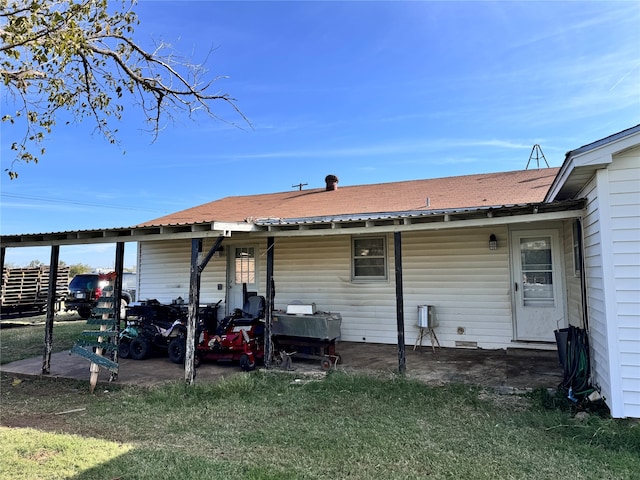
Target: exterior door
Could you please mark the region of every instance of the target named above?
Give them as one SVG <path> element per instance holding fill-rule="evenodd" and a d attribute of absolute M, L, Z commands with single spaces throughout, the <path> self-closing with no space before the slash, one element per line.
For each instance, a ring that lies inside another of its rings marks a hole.
<path fill-rule="evenodd" d="M 247 285 L 247 292 L 258 292 L 258 283 L 257 260 L 256 253 L 258 249 L 254 246 L 231 246 L 232 255 L 229 255 L 229 270 L 227 290 L 227 303 L 229 310 L 229 314 L 234 308 L 243 308 L 243 284 Z"/>
<path fill-rule="evenodd" d="M 558 232 L 554 230 L 543 230 L 539 231 L 512 231 L 512 260 L 514 268 L 513 290 L 514 294 L 515 339 L 522 341 L 555 341 L 554 330 L 566 327 L 564 295 Z"/>

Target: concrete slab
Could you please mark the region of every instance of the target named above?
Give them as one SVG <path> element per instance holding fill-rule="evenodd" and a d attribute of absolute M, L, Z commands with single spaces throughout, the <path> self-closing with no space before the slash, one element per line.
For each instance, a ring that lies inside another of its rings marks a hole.
<path fill-rule="evenodd" d="M 118 377 L 113 383 L 125 385 L 153 386 L 169 382 L 183 381 L 185 375 L 183 366 L 171 362 L 168 358 L 157 357 L 141 361 L 129 359 L 120 359 Z M 50 364 L 50 374 L 42 375 L 42 357 L 26 359 L 6 364 L 0 366 L 0 372 L 30 376 L 46 376 L 52 378 L 64 378 L 89 381 L 90 375 L 90 362 L 83 358 L 65 351 L 52 354 Z M 222 377 L 236 373 L 241 370 L 236 366 L 221 364 L 207 364 L 196 370 L 196 381 L 214 381 Z M 109 383 L 110 371 L 101 368 L 98 383 Z"/>
<path fill-rule="evenodd" d="M 471 349 L 457 349 L 439 348 L 433 351 L 430 346 L 416 349 L 408 345 L 405 352 L 406 364 L 406 375 L 432 385 L 440 385 L 453 382 L 481 385 L 505 392 L 527 390 L 537 388 L 555 388 L 561 382 L 563 374 L 556 351 L 517 350 L 519 349 L 495 351 Z M 343 361 L 336 368 L 347 371 L 381 373 L 394 373 L 398 371 L 398 350 L 396 345 L 340 342 L 336 349 Z M 122 358 L 116 384 L 148 386 L 184 380 L 184 367 L 171 362 L 166 358 L 159 357 L 140 361 Z M 52 354 L 49 377 L 89 380 L 89 361 L 68 352 Z M 241 371 L 236 363 L 207 363 L 196 370 L 196 382 L 211 382 Z M 42 357 L 13 362 L 0 366 L 0 371 L 18 375 L 41 376 Z M 322 373 L 319 361 L 298 359 L 293 357 L 293 372 L 302 374 Z M 102 370 L 99 379 L 100 384 L 109 381 L 109 371 Z"/>
<path fill-rule="evenodd" d="M 407 376 L 418 379 L 430 384 L 463 383 L 479 385 L 495 388 L 505 391 L 511 389 L 555 388 L 562 381 L 563 371 L 555 351 L 520 350 L 516 349 L 504 350 L 489 350 L 442 348 L 420 347 L 414 351 L 412 347 L 407 347 L 405 352 Z M 339 348 L 344 368 L 364 369 L 394 371 L 398 371 L 398 350 L 396 345 L 376 345 L 356 343 L 350 344 L 341 343 Z"/>

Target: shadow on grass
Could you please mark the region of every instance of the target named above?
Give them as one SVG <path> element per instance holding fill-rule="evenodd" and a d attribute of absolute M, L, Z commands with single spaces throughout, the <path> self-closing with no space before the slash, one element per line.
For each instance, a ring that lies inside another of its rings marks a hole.
<path fill-rule="evenodd" d="M 250 465 L 227 459 L 224 451 L 213 453 L 210 457 L 185 455 L 184 452 L 174 451 L 143 449 L 135 449 L 129 452 L 74 476 L 72 480 L 94 480 L 98 478 L 117 479 L 154 480 L 165 478 L 174 480 L 215 479 L 286 480 L 298 478 L 315 478 L 308 472 L 286 472 L 274 466 L 266 466 Z"/>

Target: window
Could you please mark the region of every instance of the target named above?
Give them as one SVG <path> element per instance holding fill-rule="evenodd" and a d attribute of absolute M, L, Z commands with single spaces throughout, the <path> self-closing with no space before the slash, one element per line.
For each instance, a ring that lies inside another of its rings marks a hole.
<path fill-rule="evenodd" d="M 352 274 L 353 280 L 387 280 L 387 274 L 386 242 L 384 237 L 359 237 L 352 240 L 353 248 L 353 253 Z"/>
<path fill-rule="evenodd" d="M 534 238 L 520 238 L 520 245 L 523 291 L 523 303 L 525 307 L 529 306 L 536 307 L 552 307 L 555 305 L 554 292 L 554 284 L 551 242 L 551 237 L 538 237 Z"/>
<path fill-rule="evenodd" d="M 581 223 L 578 219 L 573 222 L 573 250 L 574 272 L 574 276 L 578 277 L 581 275 L 582 265 L 582 240 Z"/>
<path fill-rule="evenodd" d="M 252 247 L 239 247 L 235 249 L 235 283 L 239 285 L 245 283 L 250 284 L 254 284 L 256 281 L 255 275 L 256 271 L 255 256 L 255 249 Z"/>

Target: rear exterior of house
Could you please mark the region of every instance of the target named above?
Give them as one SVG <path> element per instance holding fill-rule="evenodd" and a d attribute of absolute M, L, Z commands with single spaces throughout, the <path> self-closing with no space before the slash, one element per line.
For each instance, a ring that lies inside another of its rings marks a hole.
<path fill-rule="evenodd" d="M 527 179 L 506 172 L 500 179 L 471 176 L 432 180 L 428 185 L 411 182 L 386 185 L 384 191 L 353 190 L 349 201 L 338 204 L 336 212 L 323 212 L 317 205 L 331 203 L 331 196 L 313 201 L 316 191 L 300 192 L 296 200 L 307 204 L 290 204 L 290 193 L 224 199 L 142 225 L 205 222 L 233 209 L 234 217 L 221 220 L 250 223 L 253 227 L 244 232 L 230 231 L 222 252 L 211 260 L 202 275 L 201 303 L 224 301 L 224 313 L 242 305 L 242 286 L 265 296 L 268 240 L 273 239 L 274 309 L 284 309 L 293 302 L 315 303 L 319 311 L 339 312 L 342 316 L 341 341 L 395 344 L 398 340 L 398 271 L 402 276 L 401 302 L 404 318 L 404 341 L 411 346 L 419 336 L 418 309 L 426 305 L 433 307 L 437 337 L 442 347 L 497 349 L 520 348 L 556 350 L 555 331 L 572 325 L 587 330 L 590 343 L 592 382 L 604 398 L 614 417 L 640 417 L 640 125 L 568 153 L 563 167 L 526 173 Z M 190 240 L 139 242 L 140 298 L 154 298 L 166 302 L 188 295 Z M 448 204 L 449 196 L 484 181 L 485 192 L 506 190 L 500 199 L 477 196 Z M 527 192 L 510 204 L 509 183 Z M 243 202 L 252 202 L 264 208 L 264 214 L 242 210 Z M 216 232 L 198 235 L 205 238 L 204 252 L 214 243 Z M 386 210 L 375 204 L 377 196 L 391 206 Z M 415 190 L 419 192 L 411 201 L 402 197 Z M 327 188 L 328 194 L 351 187 Z M 362 204 L 354 206 L 354 198 L 361 197 Z"/>
<path fill-rule="evenodd" d="M 440 344 L 446 347 L 495 349 L 518 348 L 556 349 L 554 331 L 572 325 L 582 325 L 581 277 L 574 267 L 574 223 L 581 215 L 580 202 L 548 207 L 540 203 L 559 169 L 542 170 L 470 176 L 369 186 L 337 187 L 301 192 L 224 199 L 148 223 L 155 225 L 223 217 L 233 207 L 236 222 L 246 215 L 258 229 L 247 233 L 233 232 L 223 242 L 223 251 L 210 260 L 201 278 L 200 302 L 213 303 L 222 300 L 226 314 L 242 305 L 242 288 L 266 295 L 267 238 L 273 238 L 275 296 L 274 307 L 283 310 L 292 302 L 315 303 L 318 310 L 337 312 L 342 316 L 341 341 L 397 343 L 397 253 L 401 262 L 405 340 L 411 345 L 420 333 L 417 325 L 419 306 L 431 305 Z M 140 298 L 154 298 L 165 303 L 188 296 L 191 241 L 185 240 L 139 242 Z M 213 232 L 204 244 L 204 253 L 211 247 L 215 238 Z M 510 196 L 518 196 L 519 204 L 504 204 Z M 395 233 L 401 233 L 401 249 L 396 249 Z M 395 211 L 384 213 L 383 207 L 394 202 Z M 275 211 L 287 211 L 290 217 L 274 216 Z M 256 212 L 250 210 L 255 203 L 261 205 Z M 327 210 L 334 203 L 335 213 Z"/>
<path fill-rule="evenodd" d="M 326 188 L 225 198 L 131 227 L 105 230 L 2 236 L 2 251 L 7 247 L 138 241 L 138 298 L 167 302 L 190 298 L 194 246 L 204 243 L 198 262 L 213 253 L 201 275 L 200 303 L 223 302 L 220 316 L 242 306 L 243 288 L 267 297 L 267 270 L 273 268 L 274 308 L 283 310 L 293 302 L 314 303 L 319 311 L 339 312 L 342 317 L 341 341 L 413 344 L 418 336 L 418 314 L 431 305 L 437 338 L 443 347 L 496 349 L 523 348 L 556 350 L 554 331 L 574 325 L 587 331 L 590 344 L 591 379 L 615 417 L 640 417 L 640 125 L 569 152 L 560 168 L 420 180 L 373 185 L 339 186 L 337 176 L 328 175 Z M 220 243 L 223 248 L 214 253 L 211 247 Z"/>
<path fill-rule="evenodd" d="M 402 268 L 406 342 L 413 344 L 418 334 L 418 305 L 431 305 L 437 321 L 436 332 L 441 345 L 447 347 L 498 349 L 513 348 L 555 349 L 554 330 L 573 324 L 580 325 L 581 313 L 579 277 L 573 276 L 572 219 L 537 223 L 525 223 L 467 228 L 431 229 L 406 232 L 402 236 Z M 275 237 L 274 249 L 275 309 L 284 309 L 293 302 L 315 303 L 318 310 L 339 312 L 343 318 L 341 340 L 393 344 L 397 342 L 394 236 L 388 232 L 359 234 L 333 234 Z M 211 260 L 203 273 L 200 299 L 204 304 L 225 300 L 226 312 L 241 306 L 242 283 L 247 283 L 247 289 L 265 296 L 266 238 L 236 239 L 232 237 L 226 241 L 222 255 Z M 140 286 L 141 298 L 155 298 L 165 303 L 188 295 L 190 244 L 188 240 L 175 241 L 141 242 L 138 269 L 143 281 Z M 358 248 L 375 249 L 376 262 L 380 265 L 375 276 L 358 276 Z M 533 245 L 549 262 L 543 266 L 521 265 L 521 245 Z M 524 270 L 543 277 L 545 282 L 519 282 Z M 522 298 L 538 286 L 544 298 Z M 494 251 L 489 248 L 490 235 L 495 235 L 498 245 Z M 212 245 L 213 239 L 204 243 L 205 252 Z M 564 281 L 567 271 L 571 271 L 572 277 Z M 544 318 L 537 314 L 544 310 Z"/>

